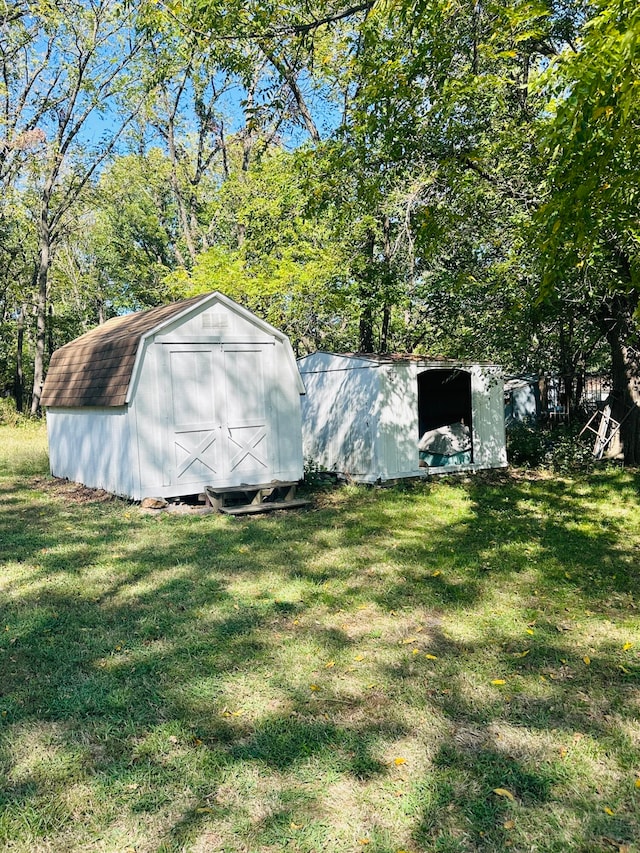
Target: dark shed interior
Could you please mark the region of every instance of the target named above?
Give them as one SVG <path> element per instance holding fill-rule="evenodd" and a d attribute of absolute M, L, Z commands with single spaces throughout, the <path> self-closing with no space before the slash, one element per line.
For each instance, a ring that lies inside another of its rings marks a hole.
<path fill-rule="evenodd" d="M 419 437 L 423 435 L 426 431 L 461 421 L 471 429 L 472 425 L 471 376 L 469 372 L 458 369 L 431 369 L 418 374 L 418 407 Z"/>

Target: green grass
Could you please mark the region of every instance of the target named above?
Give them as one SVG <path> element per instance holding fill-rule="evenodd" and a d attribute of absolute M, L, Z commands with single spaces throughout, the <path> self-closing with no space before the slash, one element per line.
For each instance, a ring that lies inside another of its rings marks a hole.
<path fill-rule="evenodd" d="M 640 834 L 640 520 L 637 472 L 607 469 L 582 479 L 514 476 L 438 479 L 412 487 L 370 490 L 350 487 L 318 496 L 311 511 L 241 520 L 219 516 L 149 516 L 121 500 L 78 503 L 46 481 L 42 430 L 0 430 L 0 849 L 15 851 L 208 851 L 369 853 L 495 851 L 637 851 Z"/>

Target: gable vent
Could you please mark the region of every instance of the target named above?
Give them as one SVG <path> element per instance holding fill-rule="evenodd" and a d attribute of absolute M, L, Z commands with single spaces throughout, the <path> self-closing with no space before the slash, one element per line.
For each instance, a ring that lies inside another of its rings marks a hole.
<path fill-rule="evenodd" d="M 219 329 L 228 327 L 228 315 L 220 312 L 206 312 L 202 314 L 202 327 L 206 329 Z"/>

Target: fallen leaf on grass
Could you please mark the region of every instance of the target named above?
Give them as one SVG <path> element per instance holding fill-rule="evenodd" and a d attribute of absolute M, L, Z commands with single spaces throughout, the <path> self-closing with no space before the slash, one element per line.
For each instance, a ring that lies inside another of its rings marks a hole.
<path fill-rule="evenodd" d="M 325 668 L 333 668 L 335 665 L 335 661 L 331 660 L 325 664 Z"/>
<path fill-rule="evenodd" d="M 432 573 L 432 577 L 438 577 L 441 573 L 441 571 L 439 570 L 437 570 Z"/>
<path fill-rule="evenodd" d="M 627 651 L 631 649 L 633 647 L 633 643 L 631 642 L 627 642 L 622 646 L 622 650 L 625 651 Z"/>
<path fill-rule="evenodd" d="M 413 656 L 414 655 L 416 655 L 420 654 L 420 650 L 418 648 L 414 648 L 412 651 Z"/>
<path fill-rule="evenodd" d="M 640 789 L 640 778 L 636 778 L 635 783 L 635 787 L 636 789 Z"/>
<path fill-rule="evenodd" d="M 360 838 L 359 840 L 358 838 L 358 843 L 362 845 L 366 845 L 370 844 L 370 840 L 367 838 Z"/>
<path fill-rule="evenodd" d="M 589 656 L 588 655 L 584 655 L 582 659 L 583 661 L 586 665 L 590 665 L 591 664 L 591 660 Z"/>
<path fill-rule="evenodd" d="M 513 820 L 506 820 L 503 825 L 504 829 L 509 830 L 510 830 L 514 829 L 515 825 L 515 821 Z"/>
<path fill-rule="evenodd" d="M 407 638 L 403 640 L 403 644 L 412 644 L 418 641 L 416 637 L 410 637 L 412 638 Z"/>
<path fill-rule="evenodd" d="M 614 816 L 615 812 L 609 807 L 604 807 L 604 809 L 603 809 L 606 814 L 610 816 Z"/>
<path fill-rule="evenodd" d="M 514 653 L 513 656 L 515 658 L 523 658 L 529 654 L 530 653 L 530 649 L 523 650 L 525 651 Z"/>
<path fill-rule="evenodd" d="M 361 654 L 359 654 L 354 657 L 354 660 L 359 662 L 365 659 L 365 655 Z"/>
<path fill-rule="evenodd" d="M 526 629 L 526 633 L 530 635 L 534 635 L 535 633 L 534 629 L 528 628 Z"/>
<path fill-rule="evenodd" d="M 425 656 L 426 659 L 431 660 L 437 660 L 437 656 L 429 653 L 426 653 Z"/>
<path fill-rule="evenodd" d="M 493 793 L 506 798 L 511 801 L 515 803 L 515 798 L 513 794 L 507 789 L 503 788 L 497 788 L 493 789 Z"/>
<path fill-rule="evenodd" d="M 291 821 L 290 825 L 290 829 L 294 830 L 298 830 L 304 827 L 303 826 L 302 824 L 296 824 L 295 822 Z"/>
<path fill-rule="evenodd" d="M 406 759 L 403 757 L 397 757 L 394 759 L 394 763 L 397 767 L 406 763 Z"/>
<path fill-rule="evenodd" d="M 316 692 L 314 691 L 318 691 L 319 687 L 315 684 L 311 684 L 310 686 L 310 690 Z"/>
<path fill-rule="evenodd" d="M 491 682 L 492 685 L 503 685 L 506 683 L 505 679 L 493 679 Z"/>

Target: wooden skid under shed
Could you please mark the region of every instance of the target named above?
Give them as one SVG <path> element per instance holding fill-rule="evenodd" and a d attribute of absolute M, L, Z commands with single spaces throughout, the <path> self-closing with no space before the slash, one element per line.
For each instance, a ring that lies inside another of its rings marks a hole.
<path fill-rule="evenodd" d="M 237 515 L 254 514 L 268 512 L 276 510 L 285 510 L 308 505 L 309 501 L 302 499 L 297 499 L 286 501 L 277 501 L 265 502 L 258 504 L 252 504 L 228 507 L 222 507 L 219 511 L 225 514 L 237 516 Z"/>
<path fill-rule="evenodd" d="M 307 500 L 295 499 L 296 481 L 274 481 L 269 483 L 216 488 L 211 486 L 206 486 L 205 493 L 208 502 L 216 511 L 230 515 L 238 515 L 253 514 L 277 510 L 297 508 L 309 504 Z"/>

